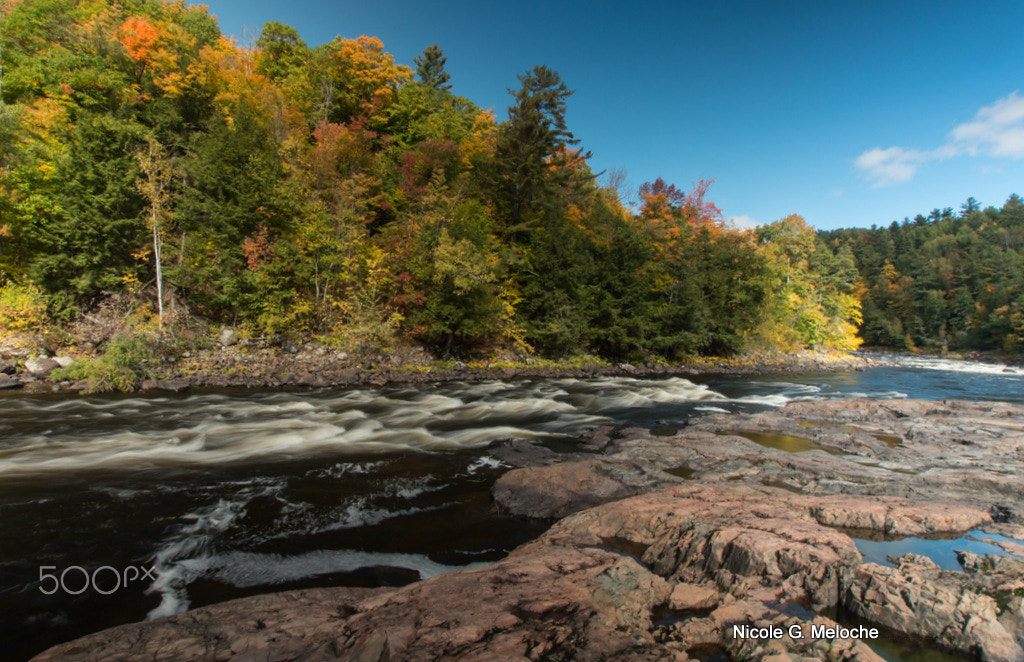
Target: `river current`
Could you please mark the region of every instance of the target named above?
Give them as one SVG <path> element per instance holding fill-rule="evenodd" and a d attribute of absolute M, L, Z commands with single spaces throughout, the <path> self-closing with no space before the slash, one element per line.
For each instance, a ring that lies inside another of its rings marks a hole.
<path fill-rule="evenodd" d="M 238 391 L 95 397 L 2 393 L 0 404 L 0 659 L 22 660 L 54 644 L 107 627 L 257 593 L 328 585 L 395 586 L 463 567 L 495 561 L 548 526 L 499 516 L 491 506 L 489 486 L 507 468 L 486 452 L 490 443 L 516 437 L 564 450 L 584 430 L 605 423 L 627 423 L 669 432 L 690 417 L 707 411 L 754 412 L 796 400 L 854 397 L 1002 400 L 1024 403 L 1024 369 L 996 365 L 928 359 L 898 359 L 895 365 L 856 372 L 749 377 L 545 379 L 318 390 Z"/>

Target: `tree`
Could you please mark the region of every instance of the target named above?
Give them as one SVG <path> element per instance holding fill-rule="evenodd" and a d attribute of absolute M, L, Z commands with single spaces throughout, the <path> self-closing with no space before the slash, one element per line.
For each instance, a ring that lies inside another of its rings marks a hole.
<path fill-rule="evenodd" d="M 276 21 L 264 23 L 260 36 L 256 41 L 256 45 L 260 52 L 258 59 L 257 71 L 272 80 L 277 81 L 285 80 L 290 74 L 301 66 L 304 59 L 309 56 L 310 50 L 295 28 Z"/>
<path fill-rule="evenodd" d="M 961 217 L 968 217 L 972 212 L 980 211 L 981 207 L 977 199 L 971 196 L 961 206 Z"/>
<path fill-rule="evenodd" d="M 164 313 L 163 281 L 161 256 L 162 252 L 162 223 L 166 217 L 170 194 L 168 186 L 174 173 L 172 163 L 161 146 L 151 138 L 147 145 L 136 152 L 136 158 L 143 176 L 136 184 L 139 191 L 149 202 L 149 224 L 151 229 L 158 299 L 159 327 L 163 329 Z"/>
<path fill-rule="evenodd" d="M 444 69 L 446 58 L 437 44 L 434 44 L 425 48 L 422 55 L 414 58 L 416 66 L 416 75 L 423 84 L 435 90 L 442 91 L 449 91 L 452 87 L 448 83 L 450 76 Z"/>
<path fill-rule="evenodd" d="M 518 92 L 509 91 L 516 101 L 508 110 L 509 120 L 502 125 L 497 141 L 495 157 L 495 184 L 498 207 L 508 224 L 507 230 L 513 234 L 525 228 L 522 224 L 531 222 L 533 214 L 551 212 L 562 204 L 565 191 L 579 173 L 578 169 L 566 167 L 575 161 L 588 159 L 592 154 L 569 149 L 578 142 L 568 129 L 565 118 L 566 101 L 572 94 L 556 72 L 545 66 L 536 66 L 529 72 L 518 76 L 522 86 Z"/>

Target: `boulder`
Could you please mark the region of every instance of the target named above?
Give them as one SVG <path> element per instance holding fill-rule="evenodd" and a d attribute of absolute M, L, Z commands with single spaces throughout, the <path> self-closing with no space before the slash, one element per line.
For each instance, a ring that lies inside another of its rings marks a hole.
<path fill-rule="evenodd" d="M 42 357 L 33 357 L 25 360 L 25 368 L 27 372 L 36 377 L 41 378 L 45 378 L 54 370 L 61 367 L 59 363 L 53 359 Z"/>
<path fill-rule="evenodd" d="M 220 343 L 223 347 L 231 346 L 236 344 L 238 340 L 238 334 L 235 329 L 228 327 L 221 327 L 218 338 Z"/>
<path fill-rule="evenodd" d="M 0 390 L 2 390 L 22 387 L 22 383 L 16 379 L 6 374 L 0 373 Z"/>

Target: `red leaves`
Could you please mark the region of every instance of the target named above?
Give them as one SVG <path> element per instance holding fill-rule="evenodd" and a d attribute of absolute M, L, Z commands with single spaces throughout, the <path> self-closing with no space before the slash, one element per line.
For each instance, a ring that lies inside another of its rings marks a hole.
<path fill-rule="evenodd" d="M 256 232 L 252 236 L 244 238 L 242 247 L 245 256 L 248 269 L 252 271 L 256 271 L 260 265 L 267 263 L 273 258 L 273 241 L 271 240 L 269 230 L 266 225 L 261 224 Z"/>

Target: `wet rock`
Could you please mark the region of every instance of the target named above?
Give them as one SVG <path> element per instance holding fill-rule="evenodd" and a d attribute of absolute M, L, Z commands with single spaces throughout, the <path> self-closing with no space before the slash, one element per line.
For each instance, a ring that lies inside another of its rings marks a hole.
<path fill-rule="evenodd" d="M 1024 524 L 1024 484 L 1015 478 L 1024 474 L 1024 408 L 1003 403 L 932 402 L 908 400 L 884 401 L 858 399 L 792 403 L 773 411 L 751 414 L 714 414 L 694 419 L 676 436 L 652 436 L 645 431 L 600 428 L 582 438 L 578 450 L 600 453 L 589 467 L 550 468 L 535 476 L 527 467 L 502 477 L 502 492 L 494 492 L 498 504 L 510 512 L 547 517 L 582 509 L 598 502 L 664 488 L 689 480 L 718 483 L 738 480 L 805 494 L 850 494 L 904 496 L 923 504 L 915 526 L 907 522 L 892 522 L 889 531 L 934 530 L 965 530 L 963 523 L 930 509 L 930 501 L 959 501 L 973 509 L 997 509 L 1000 521 Z M 600 474 L 601 491 L 586 495 L 571 487 L 575 475 Z M 884 513 L 864 511 L 848 522 L 833 521 L 832 526 L 865 527 L 857 518 L 876 518 Z M 514 484 L 522 480 L 532 506 L 523 509 Z M 582 461 L 578 456 L 566 457 L 566 463 Z M 551 504 L 552 510 L 543 512 L 542 504 Z"/>
<path fill-rule="evenodd" d="M 160 390 L 172 392 L 182 392 L 188 390 L 189 386 L 188 380 L 182 379 L 178 379 L 162 380 L 156 383 L 156 387 Z"/>
<path fill-rule="evenodd" d="M 12 359 L 4 359 L 0 358 L 0 374 L 14 376 L 17 372 L 17 363 Z"/>
<path fill-rule="evenodd" d="M 548 518 L 561 517 L 588 507 L 633 495 L 637 492 L 615 478 L 605 474 L 599 461 L 569 463 L 548 467 L 529 467 L 509 472 L 498 479 L 491 490 L 495 500 L 503 510 L 511 514 L 537 518 Z"/>

